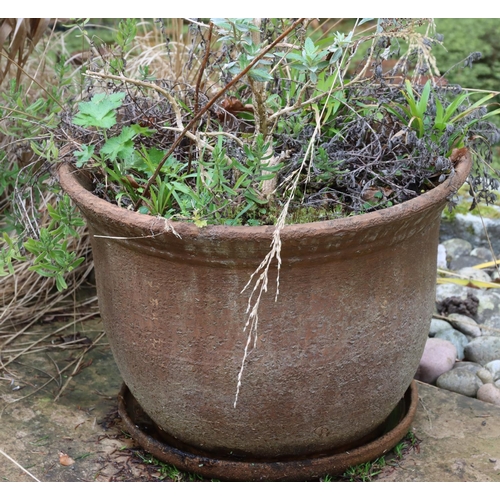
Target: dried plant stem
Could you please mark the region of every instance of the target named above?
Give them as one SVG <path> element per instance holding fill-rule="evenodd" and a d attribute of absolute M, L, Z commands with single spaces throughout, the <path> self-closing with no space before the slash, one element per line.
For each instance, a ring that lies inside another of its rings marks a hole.
<path fill-rule="evenodd" d="M 9 58 L 9 56 L 2 51 L 1 50 L 1 55 L 7 58 L 11 63 L 15 64 L 18 68 L 19 72 L 21 72 L 28 78 L 33 82 L 37 84 L 47 95 L 63 109 L 64 105 L 50 92 L 38 81 L 34 78 L 21 67 L 18 63 L 13 60 Z"/>
<path fill-rule="evenodd" d="M 0 448 L 0 454 L 1 454 L 6 458 L 12 462 L 20 469 L 25 473 L 27 474 L 36 481 L 38 482 L 42 482 L 38 479 L 32 474 L 24 468 L 16 461 L 11 457 L 3 451 Z"/>
<path fill-rule="evenodd" d="M 270 173 L 265 167 L 277 163 L 274 157 L 273 145 L 268 122 L 268 108 L 266 104 L 267 95 L 266 92 L 266 83 L 255 81 L 249 76 L 248 79 L 252 94 L 252 103 L 255 111 L 254 115 L 255 119 L 255 136 L 262 134 L 264 142 L 267 146 L 266 156 L 269 160 L 267 165 L 263 165 L 261 174 L 266 175 Z M 261 188 L 262 193 L 266 198 L 270 197 L 276 186 L 276 175 L 270 179 L 263 181 Z M 252 41 L 257 47 L 260 43 L 260 36 L 261 18 L 254 18 L 254 25 L 260 30 L 252 32 Z"/>
<path fill-rule="evenodd" d="M 23 331 L 15 333 L 5 341 L 0 351 L 0 368 L 4 369 L 22 355 L 30 351 L 33 347 L 47 339 L 52 336 L 64 330 L 73 325 L 91 318 L 99 314 L 98 311 L 85 315 L 85 316 L 63 326 L 51 333 L 46 335 L 40 339 L 31 344 L 15 356 L 4 362 L 1 361 L 1 355 L 3 348 L 23 333 Z"/>
<path fill-rule="evenodd" d="M 242 378 L 245 366 L 249 353 L 249 348 L 252 343 L 255 349 L 257 342 L 258 311 L 262 294 L 267 291 L 269 268 L 276 258 L 277 272 L 275 301 L 277 301 L 279 293 L 279 280 L 281 264 L 281 232 L 284 227 L 290 204 L 294 197 L 301 176 L 308 160 L 311 162 L 313 157 L 315 139 L 321 129 L 321 120 L 326 108 L 326 102 L 321 112 L 316 114 L 316 125 L 308 144 L 304 157 L 300 166 L 289 176 L 288 185 L 284 191 L 289 193 L 285 203 L 280 213 L 273 232 L 271 245 L 271 249 L 251 276 L 241 293 L 243 293 L 249 288 L 255 277 L 256 280 L 249 298 L 246 312 L 248 315 L 243 331 L 245 332 L 249 327 L 241 365 L 237 379 L 237 384 L 235 397 L 233 405 L 236 408 L 242 384 Z M 334 82 L 333 81 L 329 94 L 333 91 Z M 258 292 L 255 300 L 253 302 L 254 294 Z"/>
<path fill-rule="evenodd" d="M 488 245 L 494 260 L 495 266 L 497 272 L 500 272 L 499 266 L 497 261 L 489 235 L 484 221 L 483 216 L 479 213 L 484 232 L 488 243 Z M 470 188 L 472 192 L 475 201 L 476 199 L 477 201 L 477 196 L 474 189 L 472 185 L 470 185 Z"/>
<path fill-rule="evenodd" d="M 79 372 L 81 364 L 82 364 L 84 356 L 86 355 L 88 351 L 94 347 L 105 334 L 105 332 L 102 332 L 97 339 L 93 341 L 91 345 L 89 345 L 79 357 L 79 358 L 65 368 L 65 369 L 69 368 L 72 364 L 76 362 L 76 365 L 72 373 L 68 377 L 65 383 L 60 389 L 58 393 L 54 399 L 56 402 L 60 397 L 69 383 L 75 375 Z"/>
<path fill-rule="evenodd" d="M 199 110 L 198 103 L 199 105 L 199 93 L 204 71 L 207 65 L 210 53 L 211 40 L 212 36 L 213 28 L 213 23 L 210 21 L 206 44 L 206 48 L 205 55 L 200 67 L 196 83 L 195 94 L 195 104 L 194 111 L 196 115 Z"/>

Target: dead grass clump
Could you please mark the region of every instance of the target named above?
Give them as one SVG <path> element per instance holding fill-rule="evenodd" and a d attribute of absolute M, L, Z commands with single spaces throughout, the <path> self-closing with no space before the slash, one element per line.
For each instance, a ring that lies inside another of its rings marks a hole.
<path fill-rule="evenodd" d="M 50 139 L 50 129 L 43 126 L 31 110 L 23 109 L 40 99 L 54 99 L 54 114 L 58 105 L 77 90 L 81 82 L 79 72 L 71 67 L 72 74 L 66 78 L 67 85 L 57 87 L 60 80 L 55 67 L 57 62 L 56 57 L 68 57 L 65 40 L 71 31 L 55 32 L 57 20 L 43 19 L 9 18 L 0 20 L 0 168 L 2 172 L 2 191 L 0 195 L 0 235 L 6 230 L 12 239 L 18 234 L 12 227 L 21 220 L 35 229 L 29 236 L 36 237 L 36 227 L 44 227 L 48 222 L 47 203 L 54 204 L 56 195 L 49 183 L 39 183 L 36 194 L 30 187 L 30 178 L 35 178 L 50 166 L 38 157 L 29 145 L 32 140 Z M 4 339 L 18 334 L 47 315 L 54 315 L 65 309 L 74 309 L 74 293 L 88 278 L 93 266 L 91 258 L 88 234 L 85 228 L 78 228 L 79 238 L 69 238 L 67 249 L 86 259 L 83 265 L 66 277 L 68 288 L 63 292 L 58 292 L 53 278 L 42 277 L 29 269 L 32 264 L 29 260 L 13 262 L 14 274 L 0 275 L 0 348 L 5 344 Z M 10 84 L 13 77 L 20 95 L 20 100 L 10 99 L 6 96 L 14 90 Z M 55 88 L 59 94 L 54 95 Z M 27 197 L 22 195 L 29 191 Z"/>

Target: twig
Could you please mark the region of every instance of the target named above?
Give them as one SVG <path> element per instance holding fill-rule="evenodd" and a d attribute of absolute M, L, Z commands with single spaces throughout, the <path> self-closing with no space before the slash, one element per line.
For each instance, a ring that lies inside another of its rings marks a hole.
<path fill-rule="evenodd" d="M 42 482 L 35 477 L 35 476 L 25 469 L 16 461 L 7 454 L 0 449 L 0 454 L 1 454 L 12 462 L 25 473 L 27 474 L 36 481 L 38 482 Z"/>
<path fill-rule="evenodd" d="M 64 105 L 55 97 L 39 82 L 29 74 L 15 61 L 10 58 L 5 52 L 1 51 L 0 50 L 0 55 L 16 65 L 19 71 L 20 71 L 26 75 L 30 80 L 38 85 L 49 97 L 61 107 L 61 109 L 64 109 Z"/>
<path fill-rule="evenodd" d="M 54 399 L 54 402 L 58 400 L 69 383 L 72 379 L 78 372 L 84 357 L 88 351 L 94 347 L 105 334 L 103 331 L 94 342 L 85 349 L 85 350 L 77 360 L 77 364 L 73 371 L 66 381 L 64 385 L 63 385 Z M 68 368 L 72 365 L 68 365 L 65 369 Z"/>
<path fill-rule="evenodd" d="M 0 358 L 0 368 L 4 369 L 19 357 L 29 351 L 33 347 L 43 341 L 47 339 L 55 334 L 60 332 L 73 325 L 90 318 L 95 316 L 99 314 L 98 312 L 93 312 L 83 317 L 68 324 L 66 324 L 55 331 L 48 334 L 31 344 L 14 357 L 3 363 Z M 3 344 L 2 348 L 4 347 L 20 335 L 19 333 L 14 335 L 10 338 Z"/>
<path fill-rule="evenodd" d="M 57 376 L 59 377 L 59 383 L 57 384 L 60 388 L 62 384 L 62 374 L 57 364 L 53 358 L 49 355 L 47 353 L 47 356 L 52 363 L 53 363 L 55 367 L 57 372 Z M 55 377 L 53 377 L 54 379 L 55 381 Z"/>
<path fill-rule="evenodd" d="M 228 132 L 222 131 L 219 131 L 215 132 L 205 132 L 201 133 L 205 136 L 212 137 L 220 136 L 221 135 L 227 137 L 232 140 L 236 142 L 240 147 L 243 147 L 244 145 L 243 141 L 242 141 L 236 136 Z M 207 144 L 207 148 L 211 145 Z M 211 150 L 215 149 L 213 148 L 213 146 Z"/>
<path fill-rule="evenodd" d="M 196 115 L 198 113 L 199 95 L 199 91 L 204 71 L 206 67 L 209 58 L 210 52 L 211 39 L 213 30 L 213 24 L 211 21 L 209 24 L 209 29 L 207 37 L 206 46 L 206 50 L 204 58 L 199 69 L 199 73 L 197 78 L 195 90 L 195 102 L 194 111 Z"/>

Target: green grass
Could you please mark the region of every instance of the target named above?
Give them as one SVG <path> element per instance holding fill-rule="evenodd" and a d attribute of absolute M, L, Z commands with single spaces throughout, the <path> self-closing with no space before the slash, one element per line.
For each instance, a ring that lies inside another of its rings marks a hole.
<path fill-rule="evenodd" d="M 418 446 L 420 440 L 416 437 L 412 431 L 408 431 L 405 437 L 386 455 L 380 457 L 372 461 L 349 467 L 342 475 L 335 475 L 327 474 L 318 481 L 322 482 L 369 482 L 375 479 L 383 470 L 387 466 L 393 466 L 403 459 L 405 455 Z M 185 482 L 206 481 L 201 475 L 179 471 L 175 466 L 168 464 L 157 459 L 148 453 L 133 451 L 134 455 L 138 458 L 145 464 L 150 465 L 156 468 L 159 474 L 159 481 Z M 211 482 L 218 482 L 216 479 Z"/>
<path fill-rule="evenodd" d="M 341 481 L 360 482 L 369 482 L 375 479 L 383 470 L 387 466 L 396 466 L 404 457 L 408 453 L 413 449 L 417 448 L 420 441 L 410 429 L 406 435 L 388 454 L 371 461 L 354 466 L 349 467 L 341 476 L 335 476 L 327 475 L 319 481 L 324 482 L 337 482 Z"/>
<path fill-rule="evenodd" d="M 154 466 L 159 473 L 159 477 L 160 481 L 169 480 L 175 482 L 185 482 L 204 481 L 203 477 L 197 474 L 182 472 L 178 470 L 175 466 L 168 464 L 157 459 L 150 454 L 146 453 L 143 454 L 136 451 L 133 453 L 145 464 Z"/>

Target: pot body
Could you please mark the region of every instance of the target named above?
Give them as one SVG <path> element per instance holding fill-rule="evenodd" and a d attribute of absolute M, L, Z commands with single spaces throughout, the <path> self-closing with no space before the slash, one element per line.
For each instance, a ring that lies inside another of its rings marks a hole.
<path fill-rule="evenodd" d="M 258 338 L 255 346 L 251 344 L 243 374 L 237 407 L 233 405 L 248 332 L 244 330 L 249 292 L 240 293 L 269 250 L 274 227 L 233 227 L 211 226 L 199 229 L 194 224 L 174 223 L 120 209 L 91 194 L 69 165 L 63 165 L 59 172 L 62 186 L 84 213 L 91 235 L 100 310 L 106 332 L 123 379 L 145 412 L 173 439 L 205 452 L 241 457 L 269 458 L 315 455 L 359 443 L 384 422 L 408 389 L 421 358 L 434 306 L 437 250 L 440 216 L 447 199 L 464 181 L 470 168 L 469 155 L 458 164 L 455 175 L 447 182 L 415 199 L 381 211 L 340 220 L 288 226 L 282 230 L 281 269 L 279 277 L 279 296 L 275 301 L 277 266 L 270 268 L 268 292 L 262 295 L 258 312 Z"/>

